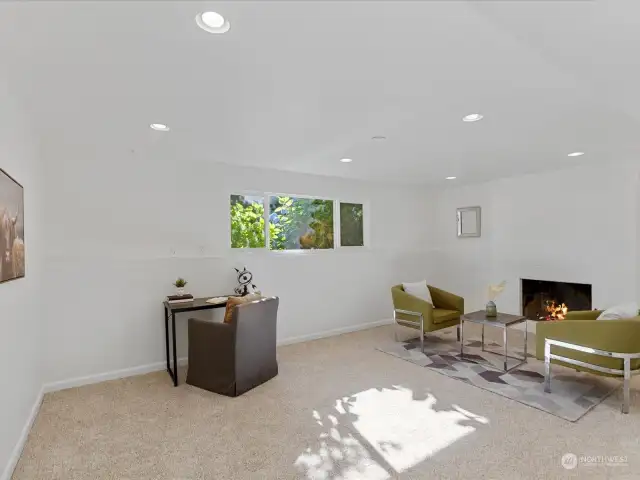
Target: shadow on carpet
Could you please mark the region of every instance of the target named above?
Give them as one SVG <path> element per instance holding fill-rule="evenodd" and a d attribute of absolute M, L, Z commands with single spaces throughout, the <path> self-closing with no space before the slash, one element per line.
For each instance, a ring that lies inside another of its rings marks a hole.
<path fill-rule="evenodd" d="M 497 394 L 572 422 L 576 421 L 601 402 L 620 386 L 620 382 L 616 380 L 597 376 L 556 365 L 552 365 L 551 393 L 544 393 L 544 363 L 529 354 L 527 363 L 507 373 L 486 366 L 495 364 L 499 356 L 482 350 L 480 341 L 466 341 L 464 358 L 460 359 L 460 344 L 456 340 L 437 336 L 425 336 L 424 355 L 420 349 L 420 342 L 418 338 L 403 342 L 395 342 L 390 340 L 389 344 L 377 349 L 383 352 L 477 387 Z M 490 342 L 485 342 L 485 346 L 494 351 L 500 345 Z M 509 354 L 523 357 L 523 351 L 516 351 Z"/>

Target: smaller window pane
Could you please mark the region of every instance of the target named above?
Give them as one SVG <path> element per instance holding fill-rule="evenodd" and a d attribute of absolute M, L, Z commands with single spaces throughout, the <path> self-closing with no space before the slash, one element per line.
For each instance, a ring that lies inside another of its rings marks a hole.
<path fill-rule="evenodd" d="M 232 248 L 265 248 L 265 242 L 264 203 L 264 197 L 258 196 L 230 195 L 231 244 Z"/>
<path fill-rule="evenodd" d="M 363 204 L 347 203 L 340 202 L 340 236 L 341 246 L 364 246 L 363 210 Z"/>

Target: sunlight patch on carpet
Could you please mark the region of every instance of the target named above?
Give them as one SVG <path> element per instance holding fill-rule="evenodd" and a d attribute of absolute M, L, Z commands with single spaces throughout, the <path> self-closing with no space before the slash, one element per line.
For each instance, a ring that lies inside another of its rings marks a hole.
<path fill-rule="evenodd" d="M 489 423 L 488 419 L 453 405 L 446 408 L 438 403 L 436 397 L 430 393 L 419 394 L 404 386 L 393 386 L 389 388 L 373 388 L 336 400 L 335 405 L 325 412 L 314 410 L 310 421 L 320 426 L 317 444 L 308 448 L 297 458 L 295 465 L 305 474 L 305 478 L 314 480 L 364 478 L 375 480 L 388 479 L 415 466 L 464 437 L 474 432 L 478 426 L 486 427 Z"/>
<path fill-rule="evenodd" d="M 354 426 L 376 451 L 398 472 L 405 471 L 476 430 L 475 426 L 466 424 L 470 417 L 454 409 L 438 409 L 436 399 L 431 393 L 423 400 L 414 400 L 412 391 L 404 387 L 395 390 L 380 391 L 373 389 L 357 394 L 357 399 L 351 409 L 352 413 L 358 416 Z"/>

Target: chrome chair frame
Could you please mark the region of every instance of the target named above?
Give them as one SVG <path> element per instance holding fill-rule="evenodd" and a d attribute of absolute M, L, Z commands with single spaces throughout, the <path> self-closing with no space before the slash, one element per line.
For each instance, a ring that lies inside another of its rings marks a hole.
<path fill-rule="evenodd" d="M 640 353 L 623 353 L 611 352 L 569 343 L 549 338 L 545 338 L 545 371 L 544 392 L 551 393 L 551 360 L 558 360 L 562 362 L 587 368 L 597 371 L 623 377 L 623 403 L 621 409 L 624 414 L 629 413 L 630 399 L 630 384 L 631 376 L 640 374 L 640 369 L 631 371 L 631 359 L 640 359 Z M 607 368 L 581 361 L 565 357 L 551 353 L 551 346 L 556 346 L 591 354 L 599 355 L 611 358 L 618 358 L 623 360 L 624 370 Z"/>
<path fill-rule="evenodd" d="M 420 335 L 421 351 L 424 355 L 424 317 L 422 313 L 418 312 L 411 311 L 399 309 L 394 309 L 393 316 L 394 322 L 400 325 L 413 328 L 417 327 L 417 322 L 410 321 L 397 318 L 397 314 L 404 314 L 419 317 L 420 323 Z M 458 341 L 461 341 L 461 326 L 459 323 L 457 326 L 457 337 Z M 394 332 L 395 341 L 398 341 L 397 332 Z"/>
<path fill-rule="evenodd" d="M 400 325 L 415 328 L 417 322 L 414 322 L 397 318 L 397 313 L 408 315 L 415 316 L 419 317 L 420 323 L 420 334 L 421 352 L 424 353 L 424 317 L 422 313 L 399 309 L 394 309 L 393 317 L 395 322 Z M 397 333 L 395 333 L 395 339 L 397 342 Z"/>

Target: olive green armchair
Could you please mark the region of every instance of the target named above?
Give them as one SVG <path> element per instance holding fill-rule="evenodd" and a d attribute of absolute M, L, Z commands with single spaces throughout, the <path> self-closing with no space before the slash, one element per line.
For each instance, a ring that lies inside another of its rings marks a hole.
<path fill-rule="evenodd" d="M 592 311 L 569 311 L 562 321 L 539 322 L 536 327 L 536 357 L 545 362 L 545 391 L 550 392 L 551 384 L 551 363 L 557 364 L 598 375 L 617 377 L 623 377 L 624 387 L 622 413 L 628 413 L 630 400 L 630 375 L 640 373 L 640 317 L 617 320 L 595 320 L 602 312 L 598 310 Z"/>
<path fill-rule="evenodd" d="M 394 321 L 400 325 L 420 330 L 421 349 L 424 353 L 424 333 L 431 332 L 454 326 L 458 327 L 457 331 L 458 341 L 460 337 L 459 325 L 461 316 L 464 312 L 464 299 L 452 293 L 427 285 L 433 301 L 433 305 L 422 299 L 406 293 L 401 284 L 393 286 L 391 290 L 394 308 Z"/>

